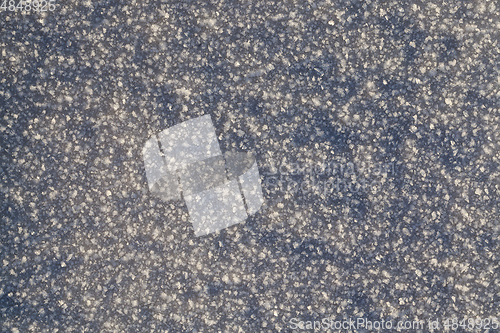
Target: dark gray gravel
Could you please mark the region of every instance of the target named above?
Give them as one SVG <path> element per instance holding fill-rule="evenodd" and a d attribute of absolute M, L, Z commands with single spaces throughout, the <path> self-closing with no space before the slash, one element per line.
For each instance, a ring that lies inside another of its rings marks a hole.
<path fill-rule="evenodd" d="M 403 3 L 395 1 L 212 1 L 56 1 L 56 10 L 43 12 L 0 11 L 0 122 L 1 156 L 0 183 L 0 332 L 274 332 L 311 331 L 297 321 L 364 319 L 374 321 L 425 320 L 426 328 L 412 331 L 428 332 L 428 320 L 439 321 L 437 332 L 445 331 L 446 319 L 480 318 L 470 327 L 455 326 L 456 332 L 483 331 L 487 319 L 500 318 L 500 203 L 500 4 L 496 1 L 419 1 Z M 223 151 L 250 151 L 257 157 L 265 200 L 263 208 L 245 222 L 204 237 L 195 237 L 183 202 L 164 202 L 149 193 L 141 153 L 145 141 L 160 130 L 202 115 L 211 115 Z M 344 331 L 371 331 L 350 327 Z"/>

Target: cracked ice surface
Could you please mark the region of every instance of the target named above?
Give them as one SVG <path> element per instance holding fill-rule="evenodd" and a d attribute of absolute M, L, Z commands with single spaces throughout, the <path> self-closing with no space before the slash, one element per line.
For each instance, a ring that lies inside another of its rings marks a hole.
<path fill-rule="evenodd" d="M 404 5 L 394 1 L 199 2 L 147 1 L 59 2 L 55 12 L 38 13 L 2 12 L 0 35 L 0 130 L 2 141 L 0 252 L 0 331 L 15 332 L 263 332 L 291 331 L 289 319 L 318 320 L 325 317 L 415 320 L 500 317 L 499 290 L 500 93 L 499 12 L 495 2 L 415 1 Z M 266 205 L 245 222 L 203 237 L 195 237 L 186 205 L 162 200 L 149 191 L 141 150 L 147 140 L 165 129 L 204 115 L 210 115 L 222 151 L 251 151 L 257 161 Z"/>

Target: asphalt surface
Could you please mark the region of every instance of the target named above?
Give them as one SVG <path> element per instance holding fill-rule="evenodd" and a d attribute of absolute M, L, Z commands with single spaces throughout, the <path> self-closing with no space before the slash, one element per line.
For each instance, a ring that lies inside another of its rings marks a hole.
<path fill-rule="evenodd" d="M 368 327 L 335 326 L 337 322 L 353 320 L 401 322 L 423 320 L 426 327 L 400 331 L 499 332 L 500 310 L 500 128 L 500 3 L 492 1 L 474 2 L 298 1 L 143 1 L 56 1 L 54 11 L 40 12 L 2 9 L 0 13 L 0 205 L 0 332 L 275 332 L 314 331 L 308 326 L 320 321 L 323 331 L 370 332 Z M 186 206 L 180 201 L 164 201 L 149 193 L 141 150 L 147 140 L 161 130 L 203 115 L 211 116 L 222 151 L 252 152 L 258 163 L 265 204 L 245 222 L 205 236 L 195 237 Z"/>

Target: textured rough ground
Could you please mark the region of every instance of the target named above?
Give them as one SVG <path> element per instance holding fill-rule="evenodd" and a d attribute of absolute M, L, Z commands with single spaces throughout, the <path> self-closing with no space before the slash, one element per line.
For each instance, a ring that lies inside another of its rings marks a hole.
<path fill-rule="evenodd" d="M 414 2 L 286 1 L 209 1 L 131 1 L 125 5 L 116 1 L 59 1 L 56 11 L 45 13 L 0 12 L 0 45 L 1 220 L 0 229 L 0 332 L 173 332 L 288 332 L 291 318 L 310 320 L 325 318 L 427 319 L 500 317 L 499 235 L 500 161 L 500 29 L 499 4 L 489 1 Z M 245 223 L 206 237 L 194 238 L 186 208 L 176 202 L 165 203 L 148 193 L 141 153 L 145 140 L 162 129 L 204 114 L 211 114 L 223 151 L 252 151 L 258 158 L 266 205 Z M 320 172 L 313 167 L 335 162 L 344 167 L 342 172 Z M 378 164 L 395 166 L 392 172 L 377 172 Z M 340 186 L 324 191 L 326 182 L 340 181 Z M 290 176 L 286 169 L 299 165 L 301 169 Z M 310 183 L 315 181 L 323 190 L 311 190 Z M 346 173 L 348 163 L 357 167 Z"/>

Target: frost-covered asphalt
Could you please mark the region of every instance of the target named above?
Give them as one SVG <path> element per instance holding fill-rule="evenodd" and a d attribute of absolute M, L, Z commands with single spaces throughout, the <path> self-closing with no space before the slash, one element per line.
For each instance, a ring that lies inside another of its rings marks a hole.
<path fill-rule="evenodd" d="M 0 201 L 0 332 L 291 332 L 302 321 L 359 318 L 370 320 L 440 320 L 440 333 L 447 318 L 476 319 L 500 318 L 500 4 L 495 1 L 307 1 L 61 1 L 51 13 L 0 11 L 0 128 L 1 138 Z M 245 222 L 203 237 L 195 237 L 186 206 L 180 201 L 165 202 L 149 193 L 141 151 L 147 139 L 168 127 L 206 114 L 211 116 L 222 151 L 251 151 L 258 161 L 265 205 Z M 476 328 L 457 327 L 459 332 L 473 332 Z"/>

